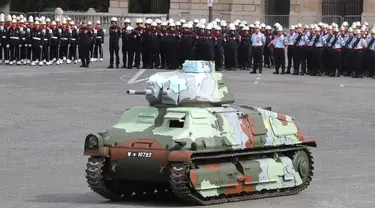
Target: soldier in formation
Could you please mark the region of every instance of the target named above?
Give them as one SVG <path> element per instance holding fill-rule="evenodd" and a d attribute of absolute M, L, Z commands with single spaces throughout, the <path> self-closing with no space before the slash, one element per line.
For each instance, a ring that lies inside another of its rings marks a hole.
<path fill-rule="evenodd" d="M 54 64 L 58 65 L 64 63 L 68 64 L 82 62 L 81 67 L 88 67 L 90 62 L 94 62 L 98 60 L 103 61 L 103 53 L 102 48 L 104 41 L 104 30 L 100 28 L 100 23 L 98 20 L 96 28 L 90 28 L 91 22 L 83 22 L 78 28 L 70 18 L 64 18 L 61 22 L 57 17 L 53 22 L 48 18 L 42 17 L 34 19 L 31 15 L 28 19 L 22 15 L 18 16 L 14 16 L 0 14 L 0 64 L 15 65 L 24 65 L 41 66 Z M 89 54 L 87 55 L 87 50 Z"/>
<path fill-rule="evenodd" d="M 252 73 L 261 73 L 264 67 L 275 69 L 274 74 L 283 74 L 338 77 L 343 76 L 351 76 L 356 79 L 366 76 L 375 78 L 375 27 L 366 23 L 355 22 L 350 26 L 346 21 L 340 26 L 335 23 L 329 24 L 322 23 L 307 25 L 298 24 L 289 26 L 289 31 L 285 31 L 279 23 L 275 23 L 273 27 L 257 21 L 249 24 L 245 21 L 237 20 L 231 23 L 218 19 L 208 23 L 205 19 L 190 21 L 182 19 L 175 22 L 172 18 L 166 21 L 147 19 L 137 19 L 134 26 L 128 18 L 123 22 L 118 22 L 116 18 L 111 18 L 112 25 L 109 29 L 110 68 L 119 68 L 122 60 L 122 68 L 145 68 L 176 69 L 181 68 L 185 60 L 204 60 L 215 61 L 217 70 L 246 70 Z M 102 29 L 99 20 L 94 27 L 91 22 L 87 22 L 79 28 L 69 19 L 51 21 L 47 18 L 34 19 L 30 17 L 27 22 L 25 17 L 6 16 L 0 15 L 0 54 L 2 62 L 12 65 L 17 64 L 43 65 L 84 62 L 82 67 L 88 67 L 90 62 L 103 61 L 103 48 L 105 29 Z M 122 54 L 118 54 L 121 47 Z"/>

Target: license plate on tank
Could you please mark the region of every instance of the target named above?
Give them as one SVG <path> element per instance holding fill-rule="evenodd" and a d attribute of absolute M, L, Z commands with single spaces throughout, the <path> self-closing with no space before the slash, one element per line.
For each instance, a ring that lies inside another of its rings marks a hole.
<path fill-rule="evenodd" d="M 150 158 L 152 157 L 152 153 L 150 152 L 128 152 L 128 157 L 137 157 L 146 158 Z"/>

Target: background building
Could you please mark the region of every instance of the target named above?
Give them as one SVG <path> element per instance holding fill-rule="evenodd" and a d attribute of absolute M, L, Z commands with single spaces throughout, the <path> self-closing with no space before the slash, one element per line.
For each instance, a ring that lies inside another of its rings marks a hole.
<path fill-rule="evenodd" d="M 375 24 L 375 0 L 214 0 L 214 4 L 213 9 L 215 18 L 224 19 L 228 21 L 233 21 L 237 19 L 244 19 L 250 21 L 259 20 L 268 24 L 278 22 L 285 26 L 299 22 L 307 24 L 308 23 L 321 21 L 330 23 L 333 22 L 340 23 L 344 21 L 352 22 L 353 21 L 367 21 Z M 118 14 L 127 13 L 169 13 L 169 18 L 180 19 L 197 19 L 204 18 L 208 19 L 208 11 L 207 0 L 110 0 L 110 5 L 109 12 Z"/>

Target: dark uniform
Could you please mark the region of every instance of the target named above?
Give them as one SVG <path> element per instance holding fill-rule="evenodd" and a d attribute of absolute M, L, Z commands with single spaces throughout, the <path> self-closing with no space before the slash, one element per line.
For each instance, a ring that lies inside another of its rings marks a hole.
<path fill-rule="evenodd" d="M 241 34 L 241 43 L 239 47 L 238 54 L 238 58 L 239 66 L 244 70 L 248 70 L 250 69 L 251 57 L 251 35 L 248 33 L 244 31 Z"/>
<path fill-rule="evenodd" d="M 215 60 L 215 66 L 217 71 L 219 71 L 223 70 L 224 54 L 224 46 L 226 43 L 226 37 L 220 32 L 222 31 L 218 31 L 216 34 L 215 32 L 216 44 L 214 48 Z"/>
<path fill-rule="evenodd" d="M 79 37 L 79 54 L 82 64 L 80 67 L 89 67 L 90 59 L 89 52 L 91 44 L 93 32 L 90 28 L 85 25 L 80 28 Z"/>
<path fill-rule="evenodd" d="M 77 44 L 79 40 L 79 35 L 77 30 L 75 26 L 74 25 L 71 29 L 71 43 L 69 51 L 69 58 L 70 60 L 74 60 L 75 63 L 77 63 L 77 52 L 78 44 Z"/>
<path fill-rule="evenodd" d="M 163 37 L 164 44 L 166 45 L 166 64 L 168 69 L 177 69 L 177 68 L 179 64 L 178 53 L 179 55 L 178 46 L 179 42 L 181 37 L 180 32 L 176 31 L 174 28 L 170 27 L 169 31 L 167 31 L 167 32 Z"/>
<path fill-rule="evenodd" d="M 226 44 L 225 57 L 227 60 L 227 64 L 226 68 L 229 70 L 235 70 L 238 64 L 238 47 L 240 46 L 241 40 L 241 36 L 235 31 L 231 30 L 231 32 L 227 35 L 226 40 L 227 40 Z"/>
<path fill-rule="evenodd" d="M 126 68 L 127 66 L 127 58 L 130 45 L 130 41 L 129 36 L 131 33 L 130 31 L 127 31 L 127 26 L 126 26 L 121 29 L 122 38 L 122 50 L 123 60 L 123 64 L 122 68 Z M 131 65 L 134 63 L 129 64 Z"/>
<path fill-rule="evenodd" d="M 116 68 L 119 68 L 120 59 L 119 56 L 119 40 L 121 37 L 121 29 L 119 26 L 115 25 L 114 25 L 109 28 L 109 42 L 110 60 L 110 64 L 108 68 L 113 68 L 114 56 L 115 54 L 116 58 Z"/>

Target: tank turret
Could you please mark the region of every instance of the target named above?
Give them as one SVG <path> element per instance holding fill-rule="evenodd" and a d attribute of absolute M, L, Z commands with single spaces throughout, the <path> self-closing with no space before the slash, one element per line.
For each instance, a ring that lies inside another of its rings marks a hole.
<path fill-rule="evenodd" d="M 185 62 L 181 71 L 163 72 L 159 72 L 153 75 L 146 81 L 145 90 L 127 90 L 127 94 L 141 94 L 145 96 L 150 105 L 163 105 L 186 106 L 197 106 L 201 105 L 208 106 L 220 106 L 224 104 L 231 104 L 235 102 L 234 96 L 229 87 L 222 73 L 215 72 L 215 66 L 214 62 L 208 61 L 185 61 Z"/>

